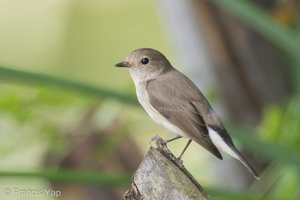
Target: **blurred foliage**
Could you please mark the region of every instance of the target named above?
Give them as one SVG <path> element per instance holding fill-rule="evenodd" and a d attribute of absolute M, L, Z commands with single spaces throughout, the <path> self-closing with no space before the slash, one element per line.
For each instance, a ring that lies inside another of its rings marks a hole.
<path fill-rule="evenodd" d="M 272 160 L 261 175 L 261 180 L 254 183 L 249 190 L 249 194 L 255 194 L 255 196 L 232 196 L 228 194 L 217 195 L 215 199 L 300 199 L 300 173 L 300 125 L 299 121 L 300 117 L 300 100 L 299 96 L 300 90 L 300 59 L 299 54 L 300 50 L 299 29 L 299 15 L 296 14 L 299 8 L 288 5 L 278 3 L 273 11 L 274 17 L 269 14 L 267 10 L 264 10 L 249 1 L 232 1 L 212 0 L 212 1 L 228 10 L 231 13 L 239 17 L 255 30 L 284 51 L 287 56 L 287 62 L 292 80 L 293 86 L 298 94 L 280 105 L 274 105 L 267 108 L 264 114 L 263 121 L 259 128 L 258 132 L 261 139 L 259 140 L 252 138 L 247 134 L 236 134 L 236 130 L 231 132 L 234 136 L 238 137 L 247 148 L 261 156 L 263 155 Z M 289 12 L 285 12 L 288 8 Z M 286 4 L 291 3 L 287 1 Z"/>
<path fill-rule="evenodd" d="M 30 83 L 41 84 L 55 87 L 60 89 L 64 89 L 71 90 L 79 92 L 90 95 L 94 97 L 110 97 L 121 100 L 122 102 L 138 105 L 137 99 L 132 96 L 127 94 L 122 94 L 121 92 L 117 92 L 103 88 L 93 86 L 66 79 L 44 74 L 39 74 L 31 72 L 19 70 L 14 69 L 6 68 L 0 66 L 0 78 L 7 81 L 17 83 L 21 83 L 25 82 Z"/>
<path fill-rule="evenodd" d="M 237 16 L 244 21 L 255 30 L 265 37 L 268 40 L 284 49 L 294 60 L 300 63 L 299 55 L 298 53 L 300 50 L 300 40 L 298 32 L 284 26 L 281 26 L 279 22 L 267 12 L 261 8 L 257 6 L 250 1 L 246 0 L 236 0 L 230 1 L 214 0 L 210 0 L 212 1 L 228 10 L 231 13 Z M 294 11 L 297 12 L 297 10 Z"/>
<path fill-rule="evenodd" d="M 48 180 L 57 182 L 62 183 L 66 182 L 90 184 L 97 184 L 109 187 L 116 186 L 125 186 L 130 187 L 131 176 L 130 175 L 110 174 L 98 172 L 93 172 L 69 170 L 53 170 L 47 169 L 47 170 L 31 172 L 0 172 L 0 177 L 7 177 L 30 178 L 44 178 Z"/>
<path fill-rule="evenodd" d="M 4 156 L 8 154 L 13 150 L 20 150 L 31 144 L 37 143 L 48 143 L 44 145 L 50 146 L 57 148 L 62 135 L 60 136 L 61 128 L 66 128 L 63 124 L 68 124 L 72 121 L 77 120 L 83 115 L 90 106 L 92 102 L 96 102 L 92 98 L 88 98 L 80 96 L 75 96 L 61 91 L 53 90 L 49 88 L 39 87 L 31 88 L 16 86 L 1 85 L 0 108 L 0 119 L 2 126 L 2 134 L 0 134 L 0 155 Z M 59 117 L 56 116 L 60 113 Z"/>
<path fill-rule="evenodd" d="M 291 75 L 294 88 L 300 93 L 300 68 L 299 70 L 300 62 L 300 56 L 299 58 L 300 47 L 299 26 L 290 27 L 281 24 L 285 23 L 279 18 L 274 18 L 279 16 L 275 12 L 273 17 L 268 11 L 269 10 L 264 10 L 248 0 L 234 0 L 230 1 L 214 0 L 210 0 L 217 5 L 222 7 L 245 22 L 248 26 L 262 35 L 273 44 L 284 51 L 287 56 L 287 65 L 289 65 L 290 77 Z M 291 18 L 293 17 L 294 24 L 299 24 L 299 17 L 297 14 L 300 9 L 294 6 L 293 9 L 285 13 Z M 276 8 L 278 12 L 280 6 L 284 7 L 284 3 Z M 281 3 L 277 0 L 278 4 Z"/>
<path fill-rule="evenodd" d="M 272 142 L 273 143 L 286 148 L 296 153 L 300 161 L 300 125 L 299 121 L 300 117 L 300 100 L 299 96 L 295 96 L 288 101 L 282 105 L 273 105 L 269 107 L 265 110 L 263 121 L 259 130 L 259 135 L 263 140 Z M 266 180 L 259 185 L 266 184 L 267 180 L 273 179 L 275 176 L 276 183 L 271 186 L 267 192 L 270 193 L 269 195 L 277 199 L 300 199 L 300 165 L 290 165 L 286 162 L 275 161 L 268 167 L 273 169 L 268 171 L 270 172 Z"/>
<path fill-rule="evenodd" d="M 286 147 L 291 149 L 300 153 L 300 134 L 294 134 L 296 133 L 300 133 L 300 125 L 299 121 L 300 117 L 300 96 L 296 96 L 292 98 L 287 102 L 282 105 L 272 105 L 266 109 L 264 115 L 264 119 L 259 130 L 261 138 L 268 141 L 279 144 Z"/>

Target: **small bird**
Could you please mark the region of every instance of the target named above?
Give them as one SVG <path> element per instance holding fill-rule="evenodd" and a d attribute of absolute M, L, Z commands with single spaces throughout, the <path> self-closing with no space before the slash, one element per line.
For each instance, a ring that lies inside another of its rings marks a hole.
<path fill-rule="evenodd" d="M 203 94 L 192 81 L 183 74 L 174 68 L 163 54 L 156 50 L 149 48 L 142 48 L 134 51 L 128 55 L 124 61 L 114 65 L 117 67 L 123 67 L 128 70 L 135 85 L 138 99 L 140 103 L 148 114 L 155 122 L 163 127 L 169 133 L 176 135 L 176 137 L 165 141 L 166 143 L 182 137 L 189 139 L 188 143 L 179 157 L 180 159 L 191 142 L 193 140 L 220 159 L 223 159 L 218 148 L 240 161 L 253 175 L 257 179 L 259 179 L 256 172 L 237 149 L 234 145 L 230 136 L 225 128 L 223 123 L 217 115 Z"/>

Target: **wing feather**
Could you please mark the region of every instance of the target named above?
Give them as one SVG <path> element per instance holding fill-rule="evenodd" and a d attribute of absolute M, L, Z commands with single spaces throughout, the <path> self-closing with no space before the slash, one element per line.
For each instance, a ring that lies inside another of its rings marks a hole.
<path fill-rule="evenodd" d="M 208 130 L 199 110 L 196 108 L 193 102 L 199 102 L 205 98 L 199 90 L 189 79 L 179 72 L 173 70 L 168 73 L 178 73 L 174 76 L 176 77 L 176 81 L 170 79 L 169 77 L 175 77 L 163 75 L 159 77 L 154 80 L 148 81 L 146 88 L 149 96 L 150 104 L 171 123 L 176 126 L 187 135 L 188 138 L 192 139 L 219 158 L 222 159 L 221 154 L 212 142 L 208 134 Z"/>

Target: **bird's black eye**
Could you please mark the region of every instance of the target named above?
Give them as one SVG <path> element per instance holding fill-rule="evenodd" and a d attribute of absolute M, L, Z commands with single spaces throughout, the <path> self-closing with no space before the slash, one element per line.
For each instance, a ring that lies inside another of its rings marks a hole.
<path fill-rule="evenodd" d="M 141 62 L 143 65 L 147 65 L 149 63 L 149 59 L 147 58 L 143 58 L 141 61 Z"/>

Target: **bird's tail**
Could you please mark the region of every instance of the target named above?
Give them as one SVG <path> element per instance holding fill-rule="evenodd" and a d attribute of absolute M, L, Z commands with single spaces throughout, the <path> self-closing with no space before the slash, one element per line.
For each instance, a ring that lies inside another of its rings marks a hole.
<path fill-rule="evenodd" d="M 257 172 L 254 169 L 244 157 L 234 146 L 233 149 L 234 147 L 234 151 L 236 155 L 236 157 L 235 158 L 241 162 L 251 173 L 258 181 L 259 179 Z"/>
<path fill-rule="evenodd" d="M 229 135 L 226 130 L 227 129 L 222 129 L 217 131 L 212 128 L 208 127 L 209 135 L 211 139 L 215 146 L 216 146 L 233 157 L 240 161 L 253 175 L 256 179 L 259 179 L 258 175 L 256 172 L 247 161 L 243 156 L 237 149 L 234 145 Z"/>

